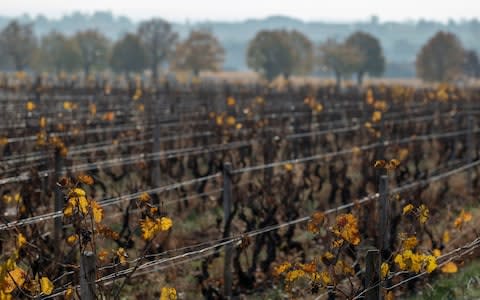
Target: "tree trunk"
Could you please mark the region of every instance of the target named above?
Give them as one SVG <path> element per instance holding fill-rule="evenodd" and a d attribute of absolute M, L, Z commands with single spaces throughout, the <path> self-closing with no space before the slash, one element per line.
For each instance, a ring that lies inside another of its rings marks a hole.
<path fill-rule="evenodd" d="M 357 74 L 357 83 L 360 87 L 363 83 L 364 72 L 360 71 Z"/>
<path fill-rule="evenodd" d="M 152 78 L 155 83 L 157 82 L 158 78 L 158 63 L 155 61 L 152 65 Z"/>
<path fill-rule="evenodd" d="M 336 83 L 335 86 L 337 92 L 340 91 L 341 83 L 341 74 L 339 72 L 335 72 Z"/>

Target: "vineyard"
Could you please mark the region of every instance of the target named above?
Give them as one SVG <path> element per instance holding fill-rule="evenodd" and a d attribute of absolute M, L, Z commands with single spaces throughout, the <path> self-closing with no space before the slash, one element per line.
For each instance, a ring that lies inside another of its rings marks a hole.
<path fill-rule="evenodd" d="M 77 78 L 73 76 L 29 78 L 20 74 L 0 77 L 0 187 L 1 235 L 0 299 L 220 299 L 391 299 L 415 294 L 434 279 L 454 273 L 477 254 L 480 241 L 475 224 L 477 193 L 480 187 L 478 144 L 479 89 L 441 85 L 434 87 L 378 85 L 361 88 L 352 86 L 340 91 L 333 85 L 282 85 L 206 82 L 197 81 L 186 83 L 162 80 L 157 84 L 138 78 Z"/>

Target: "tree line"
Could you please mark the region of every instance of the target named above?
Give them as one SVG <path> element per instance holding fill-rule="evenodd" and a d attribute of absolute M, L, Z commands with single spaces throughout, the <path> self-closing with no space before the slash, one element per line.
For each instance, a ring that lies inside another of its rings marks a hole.
<path fill-rule="evenodd" d="M 111 69 L 116 72 L 132 73 L 150 69 L 153 78 L 158 78 L 160 69 L 168 69 L 174 71 L 189 71 L 196 75 L 203 71 L 221 71 L 225 56 L 225 50 L 213 33 L 207 30 L 192 30 L 186 38 L 181 40 L 168 21 L 156 18 L 140 23 L 136 32 L 125 33 L 120 39 L 112 42 L 103 34 L 96 30 L 78 31 L 72 37 L 54 31 L 37 40 L 31 24 L 22 24 L 13 19 L 0 33 L 0 56 L 6 57 L 18 71 L 28 70 L 58 72 L 64 71 L 69 72 L 81 70 L 87 75 L 93 70 Z M 385 69 L 385 58 L 382 47 L 378 39 L 369 33 L 359 31 L 353 33 L 343 41 L 329 39 L 317 46 L 302 33 L 296 30 L 261 30 L 249 43 L 246 55 L 247 66 L 270 81 L 281 75 L 288 79 L 292 75 L 306 76 L 319 70 L 333 72 L 338 87 L 342 80 L 355 75 L 357 82 L 361 84 L 365 76 L 376 77 L 381 76 Z M 416 64 L 417 76 L 426 81 L 450 81 L 465 78 L 480 78 L 480 65 L 477 53 L 472 50 L 466 50 L 454 34 L 440 31 L 425 44 L 417 55 Z"/>

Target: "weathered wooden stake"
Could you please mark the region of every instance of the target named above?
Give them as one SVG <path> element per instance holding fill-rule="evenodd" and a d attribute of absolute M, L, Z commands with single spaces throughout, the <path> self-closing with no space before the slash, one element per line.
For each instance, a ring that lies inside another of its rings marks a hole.
<path fill-rule="evenodd" d="M 471 164 L 473 160 L 474 144 L 473 140 L 474 138 L 473 134 L 474 120 L 472 115 L 468 114 L 468 125 L 467 142 L 466 140 L 467 146 L 467 164 Z M 472 194 L 473 190 L 473 182 L 472 184 L 473 176 L 473 172 L 472 168 L 469 168 L 467 172 L 467 190 L 469 194 Z"/>
<path fill-rule="evenodd" d="M 153 142 L 152 153 L 154 156 L 152 160 L 151 177 L 151 186 L 156 187 L 160 186 L 160 162 L 157 158 L 160 151 L 161 144 L 160 142 L 161 132 L 160 128 L 161 123 L 159 117 L 159 110 L 160 102 L 158 98 L 155 100 L 158 102 L 153 104 L 153 112 L 152 119 L 155 123 L 153 133 Z"/>
<path fill-rule="evenodd" d="M 383 174 L 380 178 L 379 187 L 379 192 L 378 213 L 379 219 L 377 225 L 377 247 L 383 257 L 388 247 L 388 237 L 390 233 L 388 224 L 389 218 L 389 212 L 388 181 L 388 176 Z"/>
<path fill-rule="evenodd" d="M 54 210 L 55 212 L 63 210 L 64 202 L 64 196 L 61 187 L 57 184 L 61 178 L 64 174 L 63 172 L 64 164 L 64 159 L 61 153 L 60 154 L 60 149 L 55 149 L 54 161 L 54 189 L 55 193 L 54 206 Z M 54 221 L 54 239 L 56 243 L 59 243 L 62 238 L 63 229 L 62 218 L 58 217 Z"/>
<path fill-rule="evenodd" d="M 232 187 L 231 174 L 232 168 L 231 163 L 225 163 L 223 171 L 223 198 L 224 220 L 224 226 L 225 230 L 224 234 L 224 238 L 228 238 L 230 235 L 230 227 L 227 225 L 231 218 L 232 202 Z M 224 267 L 224 297 L 227 299 L 231 299 L 232 295 L 232 272 L 231 267 L 233 252 L 233 248 L 231 242 L 225 246 Z"/>
<path fill-rule="evenodd" d="M 80 263 L 80 295 L 82 300 L 92 300 L 96 299 L 96 282 L 95 284 L 96 279 L 95 256 L 93 252 L 88 251 L 81 254 Z"/>
<path fill-rule="evenodd" d="M 377 300 L 381 299 L 380 296 L 380 251 L 375 249 L 375 250 L 367 250 L 366 262 L 365 281 L 365 286 L 366 290 L 365 297 L 366 300 Z"/>

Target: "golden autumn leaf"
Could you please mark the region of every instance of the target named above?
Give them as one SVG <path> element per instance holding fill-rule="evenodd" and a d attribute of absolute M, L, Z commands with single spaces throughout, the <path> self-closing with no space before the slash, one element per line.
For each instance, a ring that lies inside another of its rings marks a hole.
<path fill-rule="evenodd" d="M 454 273 L 458 272 L 458 268 L 456 264 L 453 262 L 448 262 L 448 263 L 444 265 L 441 269 L 441 272 L 446 273 Z"/>
<path fill-rule="evenodd" d="M 78 235 L 77 234 L 73 234 L 73 235 L 68 236 L 66 240 L 69 245 L 74 245 L 78 239 Z"/>
<path fill-rule="evenodd" d="M 116 252 L 116 254 L 119 260 L 122 265 L 126 265 L 127 263 L 128 254 L 127 253 L 123 247 L 120 247 Z"/>
<path fill-rule="evenodd" d="M 408 205 L 404 206 L 402 211 L 403 213 L 403 215 L 405 215 L 412 211 L 414 208 L 415 207 L 411 204 L 406 204 Z"/>
<path fill-rule="evenodd" d="M 448 231 L 444 231 L 443 235 L 442 236 L 442 242 L 445 244 L 449 243 L 450 239 L 450 235 Z"/>
<path fill-rule="evenodd" d="M 17 248 L 21 248 L 28 243 L 27 242 L 27 241 L 25 237 L 22 233 L 19 233 L 17 236 L 16 242 Z"/>
<path fill-rule="evenodd" d="M 87 185 L 92 185 L 94 184 L 94 180 L 91 176 L 84 174 L 82 174 L 77 177 L 79 181 Z"/>
<path fill-rule="evenodd" d="M 384 262 L 381 265 L 381 279 L 385 279 L 388 275 L 390 270 L 390 267 L 388 263 Z"/>
<path fill-rule="evenodd" d="M 95 223 L 100 223 L 102 220 L 104 215 L 104 211 L 102 207 L 98 204 L 98 202 L 92 200 L 90 203 L 92 210 L 92 212 Z"/>
<path fill-rule="evenodd" d="M 288 172 L 292 171 L 293 169 L 293 164 L 291 163 L 287 163 L 283 165 L 284 169 Z"/>
<path fill-rule="evenodd" d="M 3 285 L 3 292 L 8 293 L 10 293 L 14 291 L 17 287 L 21 288 L 25 282 L 26 274 L 26 272 L 22 269 L 18 267 L 16 267 L 11 271 L 7 272 L 7 273 L 4 278 Z"/>
<path fill-rule="evenodd" d="M 228 116 L 226 119 L 226 124 L 229 126 L 234 126 L 236 124 L 236 120 L 235 117 L 231 116 Z"/>
<path fill-rule="evenodd" d="M 386 293 L 385 300 L 394 300 L 395 298 L 395 297 L 392 291 L 390 291 Z"/>
<path fill-rule="evenodd" d="M 227 105 L 231 107 L 231 106 L 235 106 L 236 102 L 235 98 L 234 98 L 230 96 L 230 97 L 227 98 Z"/>
<path fill-rule="evenodd" d="M 89 212 L 88 211 L 89 202 L 86 197 L 82 196 L 77 198 L 78 202 L 78 206 L 80 211 L 81 211 L 83 215 L 85 215 Z"/>
<path fill-rule="evenodd" d="M 386 161 L 384 160 L 376 160 L 374 163 L 374 168 L 384 168 L 386 165 Z"/>
<path fill-rule="evenodd" d="M 68 287 L 66 291 L 64 296 L 65 298 L 65 300 L 68 300 L 73 299 L 74 293 L 74 289 L 72 287 Z"/>
<path fill-rule="evenodd" d="M 171 219 L 167 217 L 163 217 L 159 219 L 157 219 L 157 223 L 159 226 L 161 231 L 166 231 L 170 229 L 172 227 L 173 223 Z"/>
<path fill-rule="evenodd" d="M 176 300 L 177 298 L 177 293 L 175 288 L 169 287 L 163 287 L 161 291 L 161 293 L 160 300 Z"/>
<path fill-rule="evenodd" d="M 32 111 L 36 108 L 36 104 L 34 102 L 30 101 L 29 100 L 26 104 L 26 108 L 28 111 Z"/>
<path fill-rule="evenodd" d="M 39 127 L 41 128 L 45 128 L 46 126 L 46 118 L 42 116 L 39 120 Z"/>
<path fill-rule="evenodd" d="M 53 292 L 54 286 L 52 282 L 46 277 L 42 277 L 40 280 L 41 292 L 45 294 L 45 295 L 49 295 Z"/>
<path fill-rule="evenodd" d="M 376 123 L 380 121 L 381 121 L 382 117 L 382 112 L 378 111 L 374 111 L 372 115 L 372 119 L 371 117 L 372 122 Z"/>
<path fill-rule="evenodd" d="M 417 209 L 419 210 L 419 214 L 418 218 L 420 222 L 420 223 L 425 224 L 429 217 L 429 209 L 423 204 Z"/>

